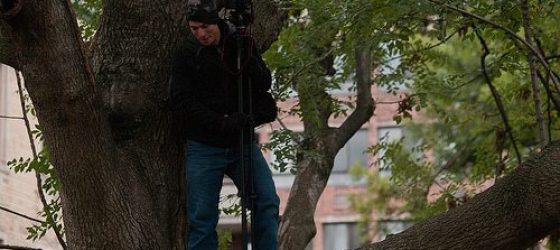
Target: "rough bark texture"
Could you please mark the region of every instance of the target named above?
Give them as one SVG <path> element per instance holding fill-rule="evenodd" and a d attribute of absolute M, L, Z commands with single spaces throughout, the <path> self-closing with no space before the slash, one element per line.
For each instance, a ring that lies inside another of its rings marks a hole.
<path fill-rule="evenodd" d="M 184 249 L 185 226 L 183 149 L 179 136 L 179 129 L 167 109 L 167 82 L 172 55 L 182 42 L 187 32 L 184 15 L 187 6 L 183 0 L 156 1 L 138 0 L 105 0 L 101 25 L 91 46 L 91 55 L 86 56 L 70 1 L 43 1 L 28 0 L 12 2 L 22 4 L 18 13 L 12 12 L 9 19 L 0 20 L 0 62 L 15 66 L 22 70 L 27 88 L 34 103 L 42 127 L 53 165 L 62 184 L 61 193 L 68 249 Z M 271 32 L 259 32 L 269 44 L 277 34 L 278 26 Z M 272 1 L 258 1 L 256 10 L 264 6 L 270 10 Z M 281 24 L 275 13 L 268 13 Z"/>
<path fill-rule="evenodd" d="M 14 68 L 19 69 L 20 67 L 18 58 L 19 54 L 19 51 L 15 44 L 13 29 L 9 23 L 14 23 L 13 18 L 18 16 L 21 11 L 23 5 L 22 1 L 0 1 L 0 58 L 2 63 L 10 66 Z"/>
<path fill-rule="evenodd" d="M 5 22 L 0 22 L 0 37 L 3 37 L 0 40 L 0 58 L 2 58 L 2 63 L 10 66 L 17 69 L 19 66 L 17 62 L 17 52 L 13 44 L 13 37 L 11 27 Z"/>
<path fill-rule="evenodd" d="M 255 8 L 255 21 L 252 26 L 253 35 L 258 38 L 257 41 L 259 43 L 259 47 L 262 51 L 266 51 L 277 38 L 281 30 L 284 26 L 288 17 L 288 11 L 284 9 L 280 9 L 277 1 L 270 1 L 254 0 Z"/>
<path fill-rule="evenodd" d="M 313 156 L 298 157 L 297 167 L 298 173 L 292 186 L 286 208 L 282 217 L 279 230 L 279 250 L 304 249 L 316 233 L 314 218 L 317 203 L 326 186 L 333 167 L 335 157 L 337 153 L 352 136 L 372 115 L 374 108 L 371 92 L 371 62 L 368 50 L 361 49 L 356 52 L 357 71 L 356 72 L 358 95 L 356 108 L 340 127 L 336 129 L 328 129 L 328 118 L 330 113 L 327 107 L 320 107 L 320 118 L 318 122 L 314 121 L 308 122 L 304 120 L 305 133 L 315 135 L 303 149 L 315 152 Z M 318 98 L 314 96 L 306 96 L 306 91 L 300 91 L 302 109 L 307 110 L 313 110 L 313 106 L 308 105 L 306 100 L 320 101 L 328 99 L 329 97 Z"/>
<path fill-rule="evenodd" d="M 382 242 L 365 246 L 359 249 L 369 250 L 444 249 L 462 249 L 466 250 L 491 249 L 526 249 L 555 230 L 560 228 L 560 185 L 557 181 L 560 177 L 560 141 L 555 141 L 510 174 L 497 182 L 493 187 L 475 197 L 468 203 L 415 225 L 406 231 L 392 236 Z"/>

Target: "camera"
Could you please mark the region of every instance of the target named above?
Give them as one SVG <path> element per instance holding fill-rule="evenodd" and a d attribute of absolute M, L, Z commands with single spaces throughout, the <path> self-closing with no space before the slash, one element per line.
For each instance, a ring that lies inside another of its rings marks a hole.
<path fill-rule="evenodd" d="M 225 0 L 225 19 L 229 21 L 237 27 L 245 27 L 253 23 L 254 18 L 253 5 L 252 0 Z"/>

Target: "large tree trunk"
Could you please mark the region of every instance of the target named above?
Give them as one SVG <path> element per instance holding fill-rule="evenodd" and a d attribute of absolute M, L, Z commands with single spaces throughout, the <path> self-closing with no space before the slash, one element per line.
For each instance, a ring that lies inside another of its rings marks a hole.
<path fill-rule="evenodd" d="M 560 162 L 560 140 L 552 143 L 542 152 L 537 154 L 485 192 L 479 194 L 466 204 L 422 222 L 401 233 L 391 236 L 379 243 L 367 245 L 359 249 L 370 250 L 443 249 L 462 249 L 467 250 L 492 249 L 524 250 L 560 227 Z"/>
<path fill-rule="evenodd" d="M 102 68 L 108 70 L 94 73 L 90 62 L 85 55 L 73 11 L 68 1 L 21 1 L 21 12 L 9 21 L 14 33 L 15 43 L 18 47 L 20 68 L 25 78 L 27 88 L 34 103 L 53 165 L 62 184 L 61 193 L 68 249 L 172 249 L 177 245 L 179 222 L 182 215 L 178 214 L 180 193 L 181 153 L 164 111 L 166 77 L 169 66 L 168 59 L 173 48 L 171 34 L 158 31 L 161 47 L 152 42 L 138 42 L 143 25 L 154 24 L 147 20 L 158 20 L 158 15 L 147 16 L 148 11 L 130 3 L 127 13 L 128 20 L 113 20 L 111 15 L 120 9 L 111 5 L 118 2 L 124 5 L 126 1 L 105 1 L 107 8 L 104 27 L 113 31 L 114 36 L 103 37 L 105 29 L 101 30 L 98 42 L 104 47 L 102 51 L 115 56 L 110 58 L 102 58 Z M 111 97 L 116 104 L 110 107 L 102 105 L 101 96 L 105 87 L 117 86 Z M 130 92 L 123 93 L 121 85 L 129 87 Z M 130 126 L 129 117 L 134 119 L 135 128 Z M 162 26 L 173 27 L 173 23 L 162 23 Z M 118 113 L 117 119 L 110 120 L 114 113 Z M 148 46 L 154 46 L 148 55 Z M 135 104 L 133 110 L 126 104 Z M 160 13 L 161 19 L 169 14 Z M 135 29 L 126 26 L 138 25 Z M 122 59 L 115 63 L 114 58 Z M 107 21 L 112 22 L 111 29 Z"/>
<path fill-rule="evenodd" d="M 186 3 L 182 0 L 157 1 L 139 0 L 105 0 L 101 25 L 90 47 L 84 48 L 70 1 L 8 1 L 0 5 L 4 19 L 0 21 L 0 60 L 21 70 L 25 78 L 26 86 L 34 103 L 53 165 L 62 184 L 61 193 L 68 249 L 184 249 L 185 226 L 183 149 L 177 127 L 167 109 L 167 83 L 172 55 L 182 42 L 187 31 L 184 18 Z M 274 40 L 282 24 L 284 13 L 271 11 L 275 5 L 272 1 L 259 1 L 255 10 L 264 9 L 272 27 L 259 33 L 268 44 L 260 44 L 265 49 Z M 256 20 L 261 25 L 264 20 Z"/>

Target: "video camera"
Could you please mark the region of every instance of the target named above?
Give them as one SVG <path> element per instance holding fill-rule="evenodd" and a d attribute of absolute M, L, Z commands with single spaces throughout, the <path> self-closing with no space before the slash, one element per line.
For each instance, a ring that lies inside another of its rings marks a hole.
<path fill-rule="evenodd" d="M 254 20 L 254 16 L 253 5 L 252 0 L 225 0 L 225 19 L 229 21 L 234 25 L 239 28 L 240 27 L 245 27 L 251 24 Z"/>

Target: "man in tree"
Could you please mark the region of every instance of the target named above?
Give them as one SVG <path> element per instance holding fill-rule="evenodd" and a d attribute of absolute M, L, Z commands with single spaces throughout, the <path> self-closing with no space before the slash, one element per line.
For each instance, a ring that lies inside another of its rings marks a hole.
<path fill-rule="evenodd" d="M 175 55 L 171 83 L 171 106 L 184 117 L 187 142 L 186 146 L 188 221 L 188 249 L 217 249 L 217 234 L 215 230 L 219 218 L 218 202 L 224 174 L 228 175 L 234 182 L 238 190 L 242 190 L 243 175 L 240 153 L 240 134 L 243 128 L 252 133 L 252 127 L 275 120 L 277 109 L 275 103 L 268 91 L 271 86 L 271 75 L 251 39 L 240 35 L 232 25 L 219 18 L 218 12 L 212 3 L 200 3 L 200 1 L 189 1 L 188 25 L 192 35 L 186 45 Z M 250 145 L 253 162 L 252 166 L 254 197 L 253 249 L 277 249 L 278 212 L 279 202 L 270 170 L 259 148 L 254 141 L 245 142 Z M 237 78 L 242 73 L 244 96 L 252 95 L 252 105 L 245 97 L 243 101 L 244 110 L 251 106 L 253 111 L 251 116 L 238 110 L 239 103 Z M 242 56 L 242 71 L 237 73 L 237 39 L 241 39 L 246 52 Z M 249 150 L 245 150 L 247 160 Z M 247 85 L 250 80 L 251 90 Z"/>

